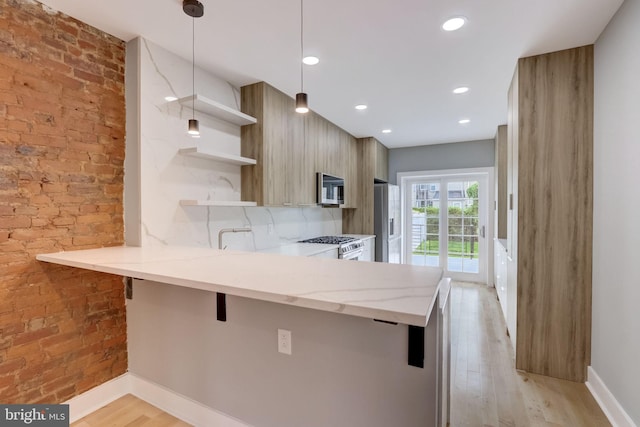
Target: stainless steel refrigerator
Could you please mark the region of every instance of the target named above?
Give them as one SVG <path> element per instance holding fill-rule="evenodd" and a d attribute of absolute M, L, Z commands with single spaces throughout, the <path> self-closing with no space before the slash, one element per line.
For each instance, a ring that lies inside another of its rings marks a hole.
<path fill-rule="evenodd" d="M 400 191 L 398 186 L 385 183 L 376 183 L 374 186 L 374 231 L 376 236 L 375 243 L 375 261 L 401 264 L 402 242 Z"/>

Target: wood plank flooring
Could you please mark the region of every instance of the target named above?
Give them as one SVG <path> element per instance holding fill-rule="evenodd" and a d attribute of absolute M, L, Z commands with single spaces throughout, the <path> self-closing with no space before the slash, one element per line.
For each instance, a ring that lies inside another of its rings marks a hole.
<path fill-rule="evenodd" d="M 530 426 L 605 427 L 611 425 L 584 384 L 516 371 L 514 353 L 506 333 L 506 325 L 497 300 L 495 290 L 482 285 L 454 282 L 451 295 L 452 343 L 452 384 L 451 427 Z"/>
<path fill-rule="evenodd" d="M 482 285 L 454 282 L 451 295 L 452 365 L 451 427 L 605 427 L 611 425 L 583 384 L 515 371 L 514 353 L 506 335 L 506 325 L 501 313 L 494 289 Z M 181 427 L 190 425 L 131 395 L 127 395 L 74 423 L 71 427 Z"/>
<path fill-rule="evenodd" d="M 142 426 L 147 427 L 190 427 L 190 425 L 164 412 L 158 408 L 140 399 L 131 395 L 125 395 L 91 414 L 71 424 L 71 427 L 138 427 Z"/>

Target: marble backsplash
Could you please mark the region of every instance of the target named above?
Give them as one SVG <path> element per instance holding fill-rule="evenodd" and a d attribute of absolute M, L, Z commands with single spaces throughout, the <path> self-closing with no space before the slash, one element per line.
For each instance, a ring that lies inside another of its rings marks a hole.
<path fill-rule="evenodd" d="M 127 136 L 127 144 L 139 144 L 140 218 L 133 218 L 125 215 L 126 227 L 139 227 L 140 245 L 172 245 L 218 247 L 218 231 L 223 228 L 252 227 L 252 233 L 230 233 L 224 235 L 224 246 L 238 250 L 261 250 L 311 237 L 327 234 L 340 234 L 342 230 L 342 215 L 340 210 L 315 207 L 288 208 L 180 206 L 180 199 L 227 201 L 240 201 L 240 166 L 211 160 L 190 157 L 179 154 L 177 150 L 197 145 L 223 153 L 240 155 L 240 127 L 227 123 L 197 112 L 195 116 L 200 122 L 201 138 L 195 139 L 186 134 L 187 120 L 193 117 L 192 110 L 166 100 L 167 95 L 179 98 L 192 95 L 192 63 L 142 38 L 129 43 L 138 43 L 139 106 L 127 103 L 127 108 L 139 108 L 139 133 L 136 138 Z M 197 93 L 239 110 L 239 89 L 223 79 L 196 68 L 195 83 Z"/>

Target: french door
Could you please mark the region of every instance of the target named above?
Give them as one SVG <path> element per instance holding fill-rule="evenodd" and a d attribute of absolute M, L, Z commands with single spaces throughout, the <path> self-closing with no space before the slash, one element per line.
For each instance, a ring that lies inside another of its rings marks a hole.
<path fill-rule="evenodd" d="M 405 260 L 409 264 L 441 267 L 447 276 L 454 279 L 487 283 L 488 235 L 487 224 L 488 174 L 468 174 L 424 176 L 402 179 L 404 196 L 405 216 Z"/>

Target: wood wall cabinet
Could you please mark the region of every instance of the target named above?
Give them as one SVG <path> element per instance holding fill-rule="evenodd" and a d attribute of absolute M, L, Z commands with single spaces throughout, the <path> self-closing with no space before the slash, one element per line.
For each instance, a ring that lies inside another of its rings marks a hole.
<path fill-rule="evenodd" d="M 516 369 L 579 382 L 585 382 L 587 368 L 590 363 L 591 301 L 593 138 L 593 45 L 578 48 L 520 59 L 509 93 L 508 142 L 508 185 L 510 208 L 508 214 L 507 247 L 509 263 L 507 296 L 508 300 L 507 321 L 512 336 L 516 334 Z M 510 284 L 517 295 L 513 299 Z"/>
<path fill-rule="evenodd" d="M 388 148 L 378 141 L 376 141 L 376 152 L 375 169 L 375 173 L 374 177 L 379 180 L 387 182 L 389 181 L 388 153 Z"/>
<path fill-rule="evenodd" d="M 242 200 L 256 201 L 258 206 L 305 206 L 316 205 L 316 173 L 321 172 L 344 178 L 345 182 L 345 203 L 343 211 L 343 233 L 358 234 L 373 234 L 373 188 L 374 180 L 388 181 L 388 149 L 374 138 L 357 139 L 342 129 L 313 112 L 302 114 L 294 113 L 294 99 L 263 82 L 241 87 L 242 112 L 257 118 L 257 123 L 241 127 L 241 155 L 256 160 L 256 165 L 242 166 Z"/>
<path fill-rule="evenodd" d="M 293 112 L 294 105 L 292 100 L 277 91 L 263 84 L 259 83 L 254 85 L 246 86 L 241 89 L 241 102 L 242 112 L 257 118 L 257 123 L 241 127 L 241 156 L 256 159 L 256 165 L 242 166 L 241 171 L 241 200 L 255 200 L 259 206 L 279 206 L 291 204 L 291 185 L 293 181 L 288 175 L 293 174 L 291 162 L 289 158 L 289 140 L 292 136 L 291 123 L 296 119 L 290 114 L 285 113 L 290 106 Z"/>
<path fill-rule="evenodd" d="M 343 178 L 345 182 L 345 208 L 351 208 L 356 206 L 357 198 L 357 163 L 356 138 L 311 110 L 305 117 L 305 138 L 315 151 L 313 166 L 310 170 L 313 172 L 313 197 L 315 202 L 316 194 L 316 171 Z"/>
<path fill-rule="evenodd" d="M 374 181 L 377 179 L 384 181 L 388 181 L 388 149 L 373 137 L 363 138 L 357 140 L 357 201 L 356 203 L 357 209 L 343 211 L 343 232 L 350 234 L 374 234 Z"/>
<path fill-rule="evenodd" d="M 495 141 L 495 207 L 495 230 L 497 239 L 507 239 L 507 198 L 508 194 L 507 189 L 507 156 L 508 152 L 507 141 L 507 125 L 498 126 L 494 141 Z"/>
<path fill-rule="evenodd" d="M 322 172 L 345 178 L 345 207 L 354 207 L 357 200 L 357 187 L 356 183 L 357 165 L 356 139 L 346 132 L 314 112 L 299 114 L 294 111 L 294 99 L 265 83 L 261 82 L 241 88 L 242 111 L 257 118 L 257 123 L 241 127 L 241 152 L 243 156 L 256 159 L 256 165 L 242 166 L 242 200 L 255 200 L 259 206 L 309 206 L 316 205 L 316 172 Z"/>

